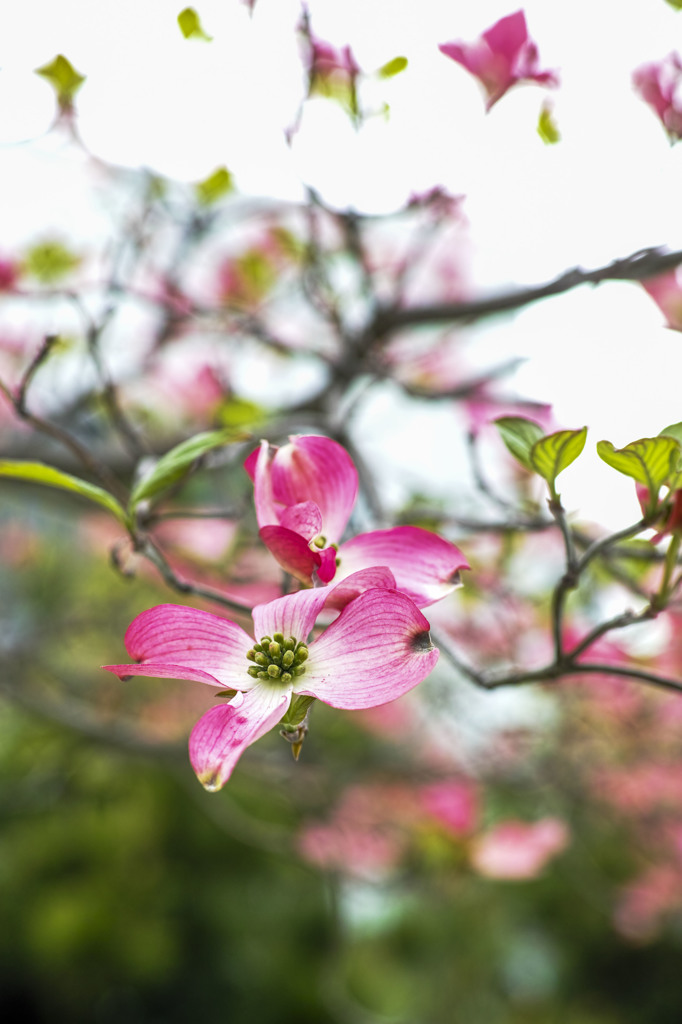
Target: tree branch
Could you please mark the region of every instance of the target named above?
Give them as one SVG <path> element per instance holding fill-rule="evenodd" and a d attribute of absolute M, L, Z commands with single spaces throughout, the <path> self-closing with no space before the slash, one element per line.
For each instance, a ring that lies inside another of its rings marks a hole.
<path fill-rule="evenodd" d="M 669 252 L 659 247 L 651 247 L 639 251 L 627 257 L 615 260 L 606 266 L 591 271 L 577 267 L 542 285 L 517 289 L 477 300 L 408 307 L 389 307 L 379 311 L 367 328 L 366 337 L 375 340 L 407 327 L 441 323 L 470 322 L 499 313 L 521 308 L 541 299 L 566 292 L 584 284 L 599 284 L 605 281 L 639 281 L 662 274 L 682 264 L 682 251 Z"/>

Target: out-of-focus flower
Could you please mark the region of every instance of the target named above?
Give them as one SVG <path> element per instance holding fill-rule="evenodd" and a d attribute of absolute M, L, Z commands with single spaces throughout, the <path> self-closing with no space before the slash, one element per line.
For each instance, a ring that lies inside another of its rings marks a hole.
<path fill-rule="evenodd" d="M 474 789 L 470 783 L 462 781 L 445 780 L 424 785 L 420 791 L 421 804 L 425 811 L 439 822 L 447 831 L 456 836 L 469 833 L 475 826 L 477 814 L 477 801 Z"/>
<path fill-rule="evenodd" d="M 357 81 L 361 71 L 349 46 L 345 46 L 339 49 L 314 35 L 311 29 L 308 11 L 304 8 L 299 28 L 308 83 L 308 96 L 320 95 L 337 100 L 353 118 L 358 118 Z"/>
<path fill-rule="evenodd" d="M 623 937 L 637 943 L 646 943 L 655 939 L 659 933 L 663 917 L 672 909 L 679 908 L 682 898 L 682 874 L 679 867 L 667 864 L 653 865 L 622 890 L 614 914 L 614 926 Z"/>
<path fill-rule="evenodd" d="M 469 428 L 472 434 L 477 435 L 483 427 L 500 417 L 511 416 L 520 416 L 532 420 L 548 432 L 556 428 L 550 404 L 495 394 L 491 389 L 492 382 L 486 381 L 469 396 L 463 399 L 462 403 L 467 413 L 469 421 Z"/>
<path fill-rule="evenodd" d="M 469 567 L 458 548 L 438 535 L 422 528 L 403 526 L 361 534 L 343 543 L 339 543 L 356 500 L 358 488 L 357 472 L 351 458 L 342 446 L 327 437 L 306 435 L 292 437 L 289 444 L 273 449 L 266 441 L 246 459 L 245 467 L 254 482 L 254 495 L 261 538 L 284 568 L 304 583 L 315 578 L 323 583 L 338 582 L 359 570 L 373 566 L 387 566 L 395 578 L 397 587 L 423 608 L 451 592 L 459 584 L 459 571 Z"/>
<path fill-rule="evenodd" d="M 311 824 L 305 827 L 299 838 L 298 844 L 301 855 L 310 863 L 326 870 L 337 871 L 370 881 L 376 881 L 389 875 L 400 859 L 404 844 L 397 831 L 376 826 L 361 826 L 345 820 L 335 820 L 328 824 Z"/>
<path fill-rule="evenodd" d="M 682 331 L 682 285 L 678 276 L 679 268 L 675 268 L 665 273 L 642 281 L 642 287 L 652 298 L 666 318 L 667 326 L 674 330 Z"/>
<path fill-rule="evenodd" d="M 559 82 L 556 71 L 539 71 L 539 58 L 536 44 L 529 38 L 524 12 L 520 10 L 503 18 L 482 34 L 479 40 L 470 44 L 457 41 L 440 45 L 440 51 L 463 66 L 481 82 L 485 91 L 487 112 L 517 82 L 534 82 L 546 86 L 557 86 Z"/>
<path fill-rule="evenodd" d="M 548 817 L 533 823 L 518 821 L 503 821 L 476 839 L 471 852 L 471 864 L 481 874 L 490 878 L 513 880 L 531 879 L 537 877 L 548 862 L 565 848 L 569 840 L 569 832 L 565 823 L 559 819 Z"/>
<path fill-rule="evenodd" d="M 182 606 L 161 605 L 144 612 L 132 622 L 125 636 L 126 647 L 135 664 L 105 666 L 121 678 L 135 675 L 196 680 L 230 692 L 230 699 L 208 711 L 195 726 L 190 737 L 190 760 L 200 781 L 209 792 L 219 790 L 229 778 L 242 752 L 281 721 L 296 754 L 307 730 L 305 717 L 314 697 L 340 709 L 362 709 L 394 700 L 426 678 L 439 657 L 429 636 L 429 623 L 409 598 L 393 589 L 394 579 L 386 569 L 358 573 L 339 587 L 305 590 L 256 607 L 253 613 L 256 642 L 237 624 L 207 612 Z M 317 616 L 333 594 L 336 606 L 345 605 L 340 615 L 315 641 L 307 642 Z"/>
<path fill-rule="evenodd" d="M 682 138 L 682 60 L 676 52 L 672 52 L 658 62 L 652 62 L 641 66 L 633 72 L 632 80 L 635 89 L 646 103 L 656 112 L 672 143 Z"/>
<path fill-rule="evenodd" d="M 19 265 L 11 259 L 4 257 L 0 257 L 0 291 L 9 291 L 13 289 L 20 275 L 21 269 Z"/>

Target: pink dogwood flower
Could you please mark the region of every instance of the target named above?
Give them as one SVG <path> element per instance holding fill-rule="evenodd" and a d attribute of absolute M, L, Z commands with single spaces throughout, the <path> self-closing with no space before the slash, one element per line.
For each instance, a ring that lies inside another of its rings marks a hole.
<path fill-rule="evenodd" d="M 365 709 L 396 699 L 422 681 L 434 667 L 439 653 L 431 642 L 428 622 L 410 599 L 393 588 L 395 581 L 388 570 L 381 568 L 360 573 L 336 587 L 305 590 L 253 608 L 255 641 L 238 624 L 205 611 L 177 605 L 160 605 L 138 615 L 126 632 L 125 645 L 134 663 L 104 667 L 122 678 L 135 675 L 196 680 L 229 692 L 231 699 L 210 709 L 193 728 L 189 743 L 190 761 L 202 785 L 211 792 L 219 790 L 229 778 L 242 752 L 281 721 L 296 757 L 307 730 L 307 711 L 315 698 L 340 709 Z M 318 614 L 333 596 L 335 607 L 343 606 L 341 613 L 312 643 L 307 641 Z"/>
<path fill-rule="evenodd" d="M 483 33 L 480 39 L 473 43 L 466 43 L 458 41 L 439 45 L 440 51 L 461 65 L 480 81 L 485 91 L 487 112 L 516 83 L 528 81 L 547 86 L 556 86 L 560 83 L 555 71 L 539 71 L 539 58 L 536 44 L 529 38 L 523 9 L 504 17 Z"/>
<path fill-rule="evenodd" d="M 676 52 L 672 52 L 659 62 L 652 62 L 641 66 L 634 71 L 632 78 L 634 88 L 645 102 L 654 110 L 667 132 L 672 143 L 682 138 L 682 60 Z"/>
<path fill-rule="evenodd" d="M 245 467 L 254 482 L 254 497 L 261 538 L 286 571 L 304 583 L 339 581 L 360 570 L 374 566 L 387 566 L 393 574 L 398 589 L 409 596 L 421 608 L 443 598 L 458 585 L 460 570 L 470 568 L 458 548 L 435 533 L 418 527 L 404 526 L 368 532 L 339 544 L 358 494 L 358 475 L 351 458 L 340 444 L 321 435 L 291 436 L 289 444 L 276 448 L 265 442 L 246 459 Z"/>

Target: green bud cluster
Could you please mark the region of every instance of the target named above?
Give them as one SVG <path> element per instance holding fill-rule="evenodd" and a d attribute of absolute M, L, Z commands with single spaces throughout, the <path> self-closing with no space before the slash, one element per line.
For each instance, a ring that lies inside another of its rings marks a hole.
<path fill-rule="evenodd" d="M 284 684 L 292 682 L 294 678 L 303 675 L 305 671 L 305 663 L 309 655 L 307 644 L 292 637 L 285 638 L 282 633 L 274 633 L 273 637 L 265 636 L 247 652 L 247 659 L 254 663 L 248 667 L 249 677 L 263 681 L 277 681 Z"/>

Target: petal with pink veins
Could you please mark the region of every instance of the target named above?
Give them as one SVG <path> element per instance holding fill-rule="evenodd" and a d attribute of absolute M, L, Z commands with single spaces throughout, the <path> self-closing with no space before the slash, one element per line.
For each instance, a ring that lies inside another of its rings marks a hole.
<path fill-rule="evenodd" d="M 109 670 L 120 676 L 136 675 L 195 680 L 221 687 L 237 688 L 235 680 L 239 680 L 238 689 L 250 689 L 255 682 L 247 675 L 246 653 L 252 646 L 253 641 L 241 627 L 231 621 L 201 610 L 177 605 L 167 604 L 154 607 L 137 616 L 126 632 L 125 643 L 128 653 L 136 664 L 105 666 Z"/>
<path fill-rule="evenodd" d="M 280 516 L 280 525 L 299 534 L 309 542 L 321 534 L 322 526 L 322 516 L 318 507 L 313 501 L 304 501 L 286 508 Z"/>
<path fill-rule="evenodd" d="M 453 544 L 438 535 L 420 527 L 400 526 L 392 529 L 369 532 L 355 537 L 341 545 L 339 549 L 340 564 L 335 579 L 345 578 L 348 574 L 368 566 L 387 566 L 395 577 L 397 589 L 407 595 L 420 607 L 425 607 L 443 598 L 460 584 L 459 572 L 469 567 L 461 551 Z"/>
<path fill-rule="evenodd" d="M 403 594 L 393 590 L 369 590 L 352 601 L 339 616 L 311 646 L 305 674 L 296 681 L 295 693 L 315 696 L 331 706 L 344 709 L 362 709 L 392 701 L 414 687 L 428 675 L 440 655 L 431 642 L 428 622 L 413 602 Z"/>
<path fill-rule="evenodd" d="M 373 566 L 361 569 L 343 577 L 340 581 L 327 589 L 328 596 L 325 604 L 325 608 L 332 608 L 340 611 L 349 603 L 361 594 L 370 589 L 377 589 L 392 590 L 396 589 L 396 582 L 392 572 L 384 565 Z"/>
<path fill-rule="evenodd" d="M 323 607 L 341 610 L 363 593 L 371 589 L 395 590 L 395 581 L 391 572 L 383 567 L 373 567 L 354 573 L 337 585 L 300 591 L 255 607 L 253 613 L 255 635 L 257 639 L 279 632 L 305 642 L 313 628 L 319 614 Z"/>
<path fill-rule="evenodd" d="M 253 613 L 255 635 L 258 640 L 263 636 L 271 636 L 276 632 L 280 632 L 286 637 L 291 637 L 305 642 L 315 623 L 317 617 L 330 594 L 326 587 L 298 591 L 300 592 L 279 598 L 266 604 L 255 607 Z"/>
<path fill-rule="evenodd" d="M 197 722 L 192 731 L 189 742 L 190 761 L 201 784 L 211 792 L 219 790 L 229 778 L 239 758 L 245 749 L 274 727 L 284 714 L 290 700 L 290 693 L 277 686 L 261 686 L 234 701 L 213 707 Z"/>

